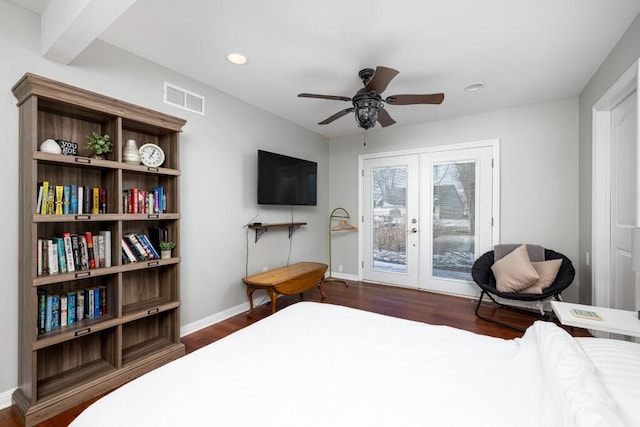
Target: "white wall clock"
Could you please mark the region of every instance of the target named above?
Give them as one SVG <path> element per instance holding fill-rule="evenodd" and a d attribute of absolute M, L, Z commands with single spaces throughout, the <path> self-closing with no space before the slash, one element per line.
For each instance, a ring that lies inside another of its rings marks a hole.
<path fill-rule="evenodd" d="M 140 158 L 141 156 L 141 161 L 145 166 L 154 167 L 160 167 L 164 163 L 165 159 L 165 154 L 163 150 L 157 145 L 152 143 L 146 143 L 139 148 Z"/>

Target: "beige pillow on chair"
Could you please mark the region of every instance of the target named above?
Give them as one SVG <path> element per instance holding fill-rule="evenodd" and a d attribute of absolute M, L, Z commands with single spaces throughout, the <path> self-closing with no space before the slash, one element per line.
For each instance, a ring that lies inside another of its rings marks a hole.
<path fill-rule="evenodd" d="M 491 268 L 496 279 L 498 291 L 511 293 L 518 292 L 531 286 L 537 283 L 540 277 L 530 261 L 525 244 L 523 244 L 493 264 Z"/>
<path fill-rule="evenodd" d="M 562 263 L 562 259 L 555 259 L 541 262 L 531 262 L 532 265 L 540 277 L 540 279 L 533 285 L 520 291 L 521 293 L 542 294 L 543 290 L 549 287 L 555 280 Z"/>

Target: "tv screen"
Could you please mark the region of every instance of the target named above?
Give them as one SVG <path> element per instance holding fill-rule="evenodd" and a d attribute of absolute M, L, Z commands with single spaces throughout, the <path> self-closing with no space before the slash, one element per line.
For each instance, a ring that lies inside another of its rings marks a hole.
<path fill-rule="evenodd" d="M 257 203 L 273 205 L 316 205 L 317 191 L 317 163 L 280 154 L 258 150 L 258 192 Z"/>

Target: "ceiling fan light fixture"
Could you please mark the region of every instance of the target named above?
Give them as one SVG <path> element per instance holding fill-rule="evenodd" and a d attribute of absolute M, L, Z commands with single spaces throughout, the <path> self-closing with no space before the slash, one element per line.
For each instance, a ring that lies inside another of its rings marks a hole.
<path fill-rule="evenodd" d="M 473 92 L 478 91 L 484 88 L 485 87 L 485 83 L 483 82 L 476 82 L 470 84 L 465 87 L 465 91 L 469 92 Z"/>
<path fill-rule="evenodd" d="M 247 63 L 248 62 L 248 58 L 246 56 L 239 53 L 231 53 L 227 55 L 227 60 L 232 63 L 238 65 L 243 65 Z"/>
<path fill-rule="evenodd" d="M 382 101 L 380 95 L 361 94 L 363 95 L 354 97 L 353 102 L 355 113 L 355 119 L 359 126 L 365 130 L 374 127 L 378 119 L 378 114 L 379 108 L 382 108 Z"/>

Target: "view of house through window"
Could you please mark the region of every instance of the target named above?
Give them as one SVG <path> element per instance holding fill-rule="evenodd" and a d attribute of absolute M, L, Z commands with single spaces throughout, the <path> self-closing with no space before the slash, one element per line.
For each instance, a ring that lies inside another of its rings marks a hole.
<path fill-rule="evenodd" d="M 407 166 L 402 166 L 374 168 L 372 172 L 373 180 L 372 196 L 373 200 L 373 268 L 377 270 L 405 273 L 407 268 L 406 248 L 407 240 L 406 226 L 407 222 Z"/>
<path fill-rule="evenodd" d="M 475 162 L 461 162 L 457 163 L 447 163 L 434 165 L 432 169 L 433 177 L 433 228 L 432 273 L 434 277 L 471 280 L 471 269 L 475 256 L 475 175 L 476 166 Z"/>

